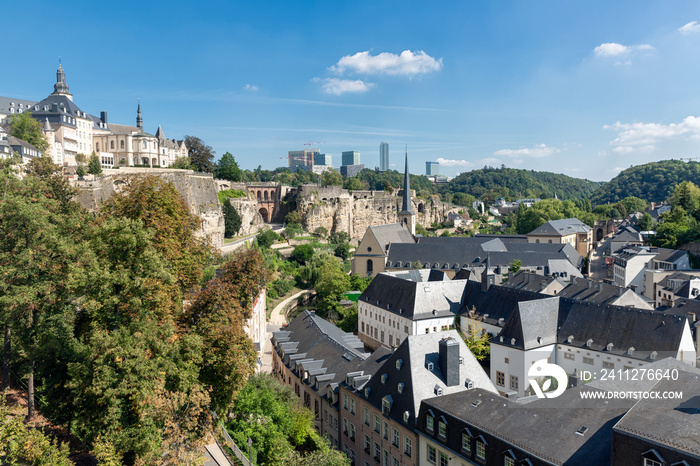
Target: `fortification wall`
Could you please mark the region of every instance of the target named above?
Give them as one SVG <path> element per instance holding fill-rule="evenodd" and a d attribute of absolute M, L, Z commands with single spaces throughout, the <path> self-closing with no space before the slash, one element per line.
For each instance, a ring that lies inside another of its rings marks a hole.
<path fill-rule="evenodd" d="M 255 233 L 261 229 L 266 224 L 259 212 L 258 204 L 256 200 L 251 198 L 230 198 L 230 202 L 236 210 L 241 218 L 241 229 L 237 235 L 247 235 Z"/>
<path fill-rule="evenodd" d="M 124 185 L 136 177 L 146 175 L 155 175 L 170 181 L 182 196 L 193 214 L 197 215 L 202 221 L 202 228 L 201 233 L 209 236 L 214 245 L 223 244 L 224 230 L 224 220 L 222 210 L 217 196 L 218 188 L 216 183 L 211 175 L 205 175 L 195 174 L 190 170 L 128 168 L 124 167 L 118 170 L 105 170 L 105 176 L 96 180 L 77 182 L 75 186 L 80 189 L 78 200 L 82 205 L 91 210 L 97 209 L 99 205 L 113 195 L 120 185 Z"/>

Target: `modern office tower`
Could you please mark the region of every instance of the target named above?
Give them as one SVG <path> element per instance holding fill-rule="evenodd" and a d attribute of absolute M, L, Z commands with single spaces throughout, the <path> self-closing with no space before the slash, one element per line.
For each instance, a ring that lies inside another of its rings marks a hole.
<path fill-rule="evenodd" d="M 426 163 L 426 176 L 431 176 L 438 175 L 439 173 L 439 163 L 437 162 L 433 162 L 429 161 L 427 162 Z"/>
<path fill-rule="evenodd" d="M 360 151 L 343 151 L 342 154 L 342 165 L 360 165 Z"/>
<path fill-rule="evenodd" d="M 332 154 L 323 154 L 319 153 L 314 156 L 314 165 L 317 165 L 332 166 Z"/>
<path fill-rule="evenodd" d="M 381 142 L 379 150 L 380 152 L 380 171 L 387 171 L 389 168 L 389 144 L 385 142 Z"/>
<path fill-rule="evenodd" d="M 340 170 L 341 175 L 348 178 L 357 176 L 364 168 L 364 164 L 358 164 L 354 165 L 341 165 Z"/>
<path fill-rule="evenodd" d="M 294 151 L 288 151 L 288 160 L 289 166 L 294 172 L 298 167 L 305 166 L 313 166 L 315 156 L 321 152 L 317 149 L 308 149 L 310 150 Z"/>

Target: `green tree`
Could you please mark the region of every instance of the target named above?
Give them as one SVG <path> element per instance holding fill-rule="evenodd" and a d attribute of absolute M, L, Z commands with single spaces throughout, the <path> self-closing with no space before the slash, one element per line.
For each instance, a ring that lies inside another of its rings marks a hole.
<path fill-rule="evenodd" d="M 364 292 L 371 282 L 373 277 L 364 277 L 357 274 L 352 274 L 354 275 L 350 275 L 350 290 Z"/>
<path fill-rule="evenodd" d="M 654 229 L 654 222 L 653 218 L 650 214 L 645 212 L 642 216 L 639 221 L 639 227 L 640 227 L 642 231 L 653 231 Z"/>
<path fill-rule="evenodd" d="M 314 230 L 313 234 L 321 238 L 325 238 L 328 234 L 328 230 L 324 227 L 319 227 Z"/>
<path fill-rule="evenodd" d="M 188 154 L 191 164 L 196 171 L 211 173 L 214 169 L 214 159 L 215 153 L 211 146 L 206 145 L 200 138 L 193 136 L 186 135 L 183 139 L 188 150 Z"/>
<path fill-rule="evenodd" d="M 350 282 L 350 278 L 344 271 L 340 263 L 336 260 L 326 261 L 319 269 L 319 279 L 315 286 L 317 297 L 318 306 L 322 313 L 326 313 L 331 310 L 336 310 L 339 306 L 339 301 L 344 298 L 344 293 L 349 290 Z"/>
<path fill-rule="evenodd" d="M 630 196 L 621 200 L 620 203 L 624 206 L 627 213 L 630 214 L 637 212 L 645 212 L 649 206 L 648 202 L 644 200 L 634 196 Z"/>
<path fill-rule="evenodd" d="M 31 144 L 41 152 L 45 153 L 49 146 L 47 141 L 43 133 L 41 123 L 33 118 L 30 112 L 22 112 L 24 113 L 14 114 L 9 117 L 7 123 L 10 129 L 9 134 Z"/>
<path fill-rule="evenodd" d="M 696 212 L 700 206 L 700 189 L 697 185 L 690 181 L 684 181 L 676 186 L 670 199 L 670 203 L 674 206 L 682 207 L 687 212 Z"/>
<path fill-rule="evenodd" d="M 258 246 L 263 249 L 269 249 L 273 244 L 281 239 L 281 238 L 278 234 L 271 230 L 268 229 L 258 234 L 256 238 L 256 242 Z"/>
<path fill-rule="evenodd" d="M 332 185 L 343 186 L 343 178 L 341 174 L 335 170 L 329 170 L 322 173 L 321 180 L 322 186 L 334 186 Z"/>
<path fill-rule="evenodd" d="M 329 242 L 332 244 L 339 244 L 347 242 L 349 242 L 350 238 L 348 233 L 344 231 L 335 231 L 330 234 L 329 238 Z"/>
<path fill-rule="evenodd" d="M 366 188 L 365 187 L 362 182 L 358 178 L 352 177 L 354 178 L 348 178 L 345 182 L 343 188 L 352 191 L 360 190 L 364 190 Z"/>
<path fill-rule="evenodd" d="M 308 244 L 304 244 L 296 246 L 290 256 L 290 259 L 302 265 L 311 260 L 314 254 L 314 249 L 312 245 Z"/>
<path fill-rule="evenodd" d="M 82 178 L 85 176 L 86 172 L 84 167 L 81 163 L 76 169 L 76 175 L 81 178 Z"/>
<path fill-rule="evenodd" d="M 241 181 L 241 171 L 233 155 L 228 152 L 225 152 L 215 169 L 215 176 L 220 179 L 223 179 L 235 182 Z"/>
<path fill-rule="evenodd" d="M 336 246 L 334 250 L 334 255 L 341 258 L 343 260 L 347 260 L 350 256 L 350 247 L 349 243 L 341 243 Z"/>
<path fill-rule="evenodd" d="M 426 237 L 430 236 L 429 232 L 420 224 L 416 224 L 415 229 L 415 233 L 418 235 L 423 235 L 421 236 Z"/>
<path fill-rule="evenodd" d="M 211 261 L 214 252 L 209 240 L 198 235 L 201 223 L 200 219 L 190 212 L 188 205 L 172 183 L 157 176 L 139 176 L 132 179 L 124 190 L 115 194 L 101 206 L 100 213 L 105 216 L 115 216 L 141 220 L 146 227 L 155 230 L 154 241 L 159 252 L 172 266 L 181 289 L 187 292 L 200 283 L 204 267 Z"/>
<path fill-rule="evenodd" d="M 476 316 L 471 316 L 467 329 L 463 329 L 464 333 L 461 335 L 470 351 L 478 361 L 484 361 L 488 359 L 490 354 L 490 343 L 491 336 L 483 327 L 481 318 Z"/>
<path fill-rule="evenodd" d="M 94 175 L 100 175 L 102 172 L 102 168 L 99 157 L 93 152 L 93 153 L 90 158 L 87 171 L 91 174 Z"/>
<path fill-rule="evenodd" d="M 285 217 L 285 223 L 288 224 L 297 224 L 301 225 L 303 222 L 303 218 L 301 214 L 297 211 L 296 210 L 288 213 Z"/>
<path fill-rule="evenodd" d="M 231 238 L 237 234 L 240 230 L 242 226 L 242 220 L 240 216 L 235 208 L 231 203 L 229 198 L 226 198 L 223 205 L 223 209 L 225 228 L 225 238 Z"/>
<path fill-rule="evenodd" d="M 303 230 L 300 224 L 296 223 L 290 223 L 285 226 L 285 229 L 282 234 L 283 234 L 285 238 L 290 239 L 294 238 L 298 236 L 302 233 Z"/>
<path fill-rule="evenodd" d="M 509 266 L 508 271 L 513 274 L 517 273 L 521 268 L 522 267 L 522 263 L 519 259 L 515 259 Z"/>
<path fill-rule="evenodd" d="M 383 184 L 383 189 L 386 193 L 391 194 L 392 194 L 394 190 L 392 186 L 389 182 L 390 181 L 384 181 Z"/>
<path fill-rule="evenodd" d="M 179 169 L 194 169 L 188 156 L 182 156 L 184 157 L 180 157 L 176 158 L 170 168 Z"/>

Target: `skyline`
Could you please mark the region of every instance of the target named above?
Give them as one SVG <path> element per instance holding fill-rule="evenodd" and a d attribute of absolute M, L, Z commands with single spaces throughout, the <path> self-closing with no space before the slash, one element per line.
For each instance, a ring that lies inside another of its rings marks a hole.
<path fill-rule="evenodd" d="M 355 2 L 346 6 L 316 2 L 300 5 L 270 1 L 247 5 L 208 1 L 191 4 L 122 2 L 119 7 L 79 2 L 52 3 L 39 0 L 28 5 L 19 2 L 4 7 L 7 17 L 42 25 L 41 33 L 15 33 L 18 40 L 11 39 L 10 72 L 0 77 L 0 96 L 39 101 L 51 92 L 60 55 L 77 106 L 94 115 L 106 109 L 111 123 L 134 125 L 139 98 L 146 131 L 153 133 L 160 124 L 169 138 L 197 135 L 216 150 L 217 160 L 225 152 L 232 152 L 242 169 L 273 168 L 287 165 L 287 151 L 308 148 L 304 143 L 325 141 L 312 147 L 333 155 L 337 169 L 342 151 L 359 150 L 366 168 L 379 167 L 379 143 L 389 142 L 392 169 L 402 170 L 403 149 L 406 144 L 413 173 L 421 173 L 426 161 L 440 161 L 440 173 L 451 176 L 486 165 L 549 171 L 599 181 L 608 181 L 624 168 L 656 160 L 700 157 L 696 149 L 700 134 L 695 76 L 700 66 L 700 6 L 694 2 L 586 3 L 544 1 L 525 4 L 512 1 L 500 3 L 452 2 L 435 6 L 412 2 Z"/>

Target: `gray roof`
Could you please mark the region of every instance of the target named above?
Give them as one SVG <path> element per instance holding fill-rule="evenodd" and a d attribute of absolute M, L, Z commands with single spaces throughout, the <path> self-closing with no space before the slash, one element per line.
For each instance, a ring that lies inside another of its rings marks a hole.
<path fill-rule="evenodd" d="M 383 396 L 390 396 L 393 401 L 389 417 L 411 429 L 415 427 L 415 418 L 422 400 L 435 396 L 437 387 L 441 388 L 445 395 L 462 391 L 467 389 L 465 383 L 466 379 L 471 379 L 474 387 L 482 388 L 486 393 L 496 394 L 497 390 L 486 373 L 471 353 L 456 330 L 428 334 L 409 335 L 386 361 L 376 375 L 370 379 L 365 388 L 369 388 L 368 402 L 381 410 Z M 458 384 L 446 387 L 445 376 L 440 370 L 439 357 L 439 341 L 445 338 L 455 339 L 459 346 L 459 354 L 463 362 L 459 366 Z M 403 416 L 405 412 L 409 413 L 408 422 L 404 422 Z M 397 360 L 401 360 L 401 368 L 397 369 Z M 386 374 L 386 381 L 382 383 L 382 374 Z M 398 388 L 399 383 L 403 384 L 401 394 Z M 432 371 L 427 367 L 432 362 Z"/>
<path fill-rule="evenodd" d="M 108 124 L 110 131 L 114 134 L 123 134 L 127 135 L 132 134 L 143 136 L 155 137 L 152 134 L 146 133 L 141 129 L 135 126 L 124 125 L 114 124 Z"/>
<path fill-rule="evenodd" d="M 622 295 L 635 292 L 630 289 L 614 285 L 587 279 L 574 277 L 568 285 L 558 293 L 558 296 L 576 299 L 582 301 L 586 301 L 599 304 L 614 304 Z M 643 299 L 640 295 L 639 299 Z"/>
<path fill-rule="evenodd" d="M 670 391 L 683 393 L 682 399 L 640 399 L 614 427 L 614 431 L 646 439 L 650 442 L 685 453 L 696 459 L 700 465 L 700 377 L 696 371 L 690 371 L 680 370 L 678 380 L 662 380 L 653 385 L 653 390 L 661 392 Z"/>
<path fill-rule="evenodd" d="M 20 109 L 19 105 L 22 104 L 21 109 L 24 111 L 29 110 L 31 111 L 36 103 L 36 101 L 33 101 L 0 96 L 0 114 L 11 114 L 10 108 L 14 108 L 16 113 L 18 109 Z M 14 106 L 10 105 L 14 103 Z"/>
<path fill-rule="evenodd" d="M 602 401 L 582 399 L 580 391 L 599 391 L 586 386 L 566 390 L 559 398 L 537 400 L 527 404 L 520 404 L 508 399 L 477 389 L 425 400 L 421 408 L 418 429 L 425 435 L 429 435 L 425 430 L 425 414 L 430 408 L 436 416 L 445 415 L 448 426 L 447 444 L 457 451 L 461 450 L 461 434 L 466 427 L 473 438 L 485 434 L 496 437 L 513 446 L 518 460 L 535 457 L 549 464 L 573 466 L 609 465 L 612 448 L 612 427 L 633 404 L 634 400 L 612 400 L 601 410 Z M 583 427 L 588 428 L 582 435 L 576 432 Z"/>
<path fill-rule="evenodd" d="M 461 308 L 463 295 L 467 280 L 417 281 L 394 276 L 386 273 L 380 273 L 375 277 L 359 298 L 359 300 L 381 308 L 411 320 L 418 320 L 450 315 L 457 315 Z"/>
<path fill-rule="evenodd" d="M 528 234 L 528 236 L 564 236 L 576 233 L 586 233 L 591 230 L 589 226 L 575 218 L 567 218 L 569 219 L 555 220 L 551 220 L 537 228 Z"/>
<path fill-rule="evenodd" d="M 672 249 L 663 248 L 659 248 L 655 250 L 659 253 L 653 258 L 654 261 L 661 262 L 676 262 L 688 255 L 687 251 L 676 250 Z M 651 250 L 654 252 L 654 249 Z"/>
<path fill-rule="evenodd" d="M 481 283 L 469 281 L 465 288 L 465 293 L 463 303 L 465 312 L 473 312 L 478 316 L 482 318 L 485 323 L 501 326 L 509 319 L 521 301 L 549 298 L 550 296 L 541 293 L 511 288 L 498 285 L 492 285 L 484 292 Z"/>
<path fill-rule="evenodd" d="M 382 248 L 383 253 L 386 255 L 389 245 L 396 243 L 415 243 L 415 241 L 409 230 L 399 223 L 394 223 L 385 225 L 371 226 L 368 228 L 375 237 L 377 241 Z"/>
<path fill-rule="evenodd" d="M 549 286 L 554 282 L 558 282 L 565 286 L 559 279 L 551 276 L 545 276 L 525 271 L 519 271 L 507 280 L 502 286 L 515 289 L 535 292 L 539 293 L 540 292 Z"/>
<path fill-rule="evenodd" d="M 508 342 L 509 346 L 523 350 L 528 350 L 556 343 L 559 320 L 559 297 L 552 297 L 536 300 L 519 302 L 515 310 L 497 338 Z"/>

